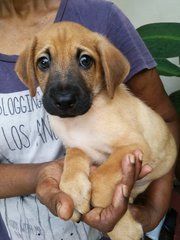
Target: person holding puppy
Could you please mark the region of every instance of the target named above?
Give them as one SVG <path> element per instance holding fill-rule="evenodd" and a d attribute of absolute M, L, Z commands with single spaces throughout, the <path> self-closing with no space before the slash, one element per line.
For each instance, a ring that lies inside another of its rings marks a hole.
<path fill-rule="evenodd" d="M 61 140 L 57 138 L 50 127 L 48 117 L 42 106 L 41 97 L 41 91 L 37 88 L 37 95 L 32 99 L 28 90 L 19 80 L 14 71 L 14 67 L 17 57 L 34 35 L 44 27 L 54 22 L 67 21 L 77 22 L 92 30 L 104 35 L 118 48 L 122 51 L 131 64 L 131 70 L 126 80 L 126 84 L 135 95 L 143 100 L 164 118 L 179 145 L 179 125 L 177 115 L 166 94 L 155 68 L 156 64 L 131 24 L 121 11 L 111 2 L 96 0 L 53 0 L 55 1 L 45 0 L 8 1 L 2 0 L 0 4 L 0 30 L 2 37 L 0 41 L 0 72 L 1 84 L 0 88 L 1 138 L 0 149 L 1 159 L 0 172 L 1 176 L 0 187 L 0 205 L 1 215 L 7 229 L 10 239 L 49 239 L 78 239 L 89 240 L 100 239 L 102 236 L 101 232 L 105 233 L 111 231 L 116 223 L 126 211 L 129 192 L 137 179 L 146 175 L 151 170 L 146 166 L 142 168 L 139 159 L 133 165 L 125 155 L 122 161 L 122 166 L 124 177 L 116 189 L 112 203 L 107 209 L 93 209 L 82 217 L 82 221 L 77 224 L 67 220 L 71 217 L 73 210 L 73 201 L 59 189 L 59 183 L 63 169 L 63 164 L 64 150 Z M 159 222 L 167 210 L 169 202 L 172 184 L 173 173 L 171 172 L 162 178 L 153 182 L 147 190 L 132 207 L 132 213 L 141 223 L 145 232 L 153 229 Z"/>

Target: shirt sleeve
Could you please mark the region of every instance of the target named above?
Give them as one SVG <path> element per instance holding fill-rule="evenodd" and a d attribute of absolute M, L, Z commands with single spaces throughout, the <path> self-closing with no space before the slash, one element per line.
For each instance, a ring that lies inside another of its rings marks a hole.
<path fill-rule="evenodd" d="M 123 13 L 115 4 L 111 3 L 111 5 L 108 18 L 107 28 L 106 30 L 107 34 L 107 38 L 126 56 L 130 64 L 131 68 L 130 72 L 125 81 L 126 82 L 132 77 L 139 72 L 145 69 L 150 69 L 155 67 L 156 63 L 143 41 L 136 30 L 132 24 L 129 20 Z"/>

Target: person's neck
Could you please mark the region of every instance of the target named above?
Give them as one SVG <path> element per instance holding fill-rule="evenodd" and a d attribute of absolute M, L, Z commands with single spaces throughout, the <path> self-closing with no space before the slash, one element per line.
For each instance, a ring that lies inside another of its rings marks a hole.
<path fill-rule="evenodd" d="M 43 11 L 43 10 L 47 11 L 47 9 L 51 10 L 56 7 L 58 3 L 60 5 L 61 0 L 0 0 L 0 17 L 4 18 L 8 17 L 8 18 L 12 17 L 16 17 L 15 16 L 22 19 L 22 18 L 26 18 L 28 15 L 36 12 Z"/>

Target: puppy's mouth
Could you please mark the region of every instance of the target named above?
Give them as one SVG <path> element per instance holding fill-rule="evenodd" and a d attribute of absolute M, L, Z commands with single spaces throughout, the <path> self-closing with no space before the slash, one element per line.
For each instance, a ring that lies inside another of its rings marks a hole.
<path fill-rule="evenodd" d="M 77 116 L 85 114 L 90 108 L 92 104 L 92 97 L 89 90 L 86 88 L 81 88 L 83 87 L 77 85 L 73 85 L 61 86 L 62 85 L 55 83 L 57 84 L 52 84 L 47 87 L 44 93 L 43 98 L 43 103 L 44 107 L 49 114 L 58 116 L 62 118 L 76 117 Z"/>

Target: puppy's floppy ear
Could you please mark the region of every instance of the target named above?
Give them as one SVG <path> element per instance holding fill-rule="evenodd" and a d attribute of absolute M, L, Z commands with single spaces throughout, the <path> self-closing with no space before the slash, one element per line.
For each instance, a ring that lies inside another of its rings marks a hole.
<path fill-rule="evenodd" d="M 20 80 L 29 88 L 31 96 L 35 96 L 36 92 L 36 76 L 34 66 L 34 56 L 36 44 L 36 37 L 25 49 L 19 56 L 15 66 L 15 70 Z"/>
<path fill-rule="evenodd" d="M 100 40 L 98 44 L 98 50 L 104 73 L 104 75 L 107 91 L 110 98 L 113 98 L 116 87 L 125 79 L 128 74 L 130 69 L 130 65 L 128 61 L 122 53 L 107 40 L 103 38 L 100 38 Z"/>

